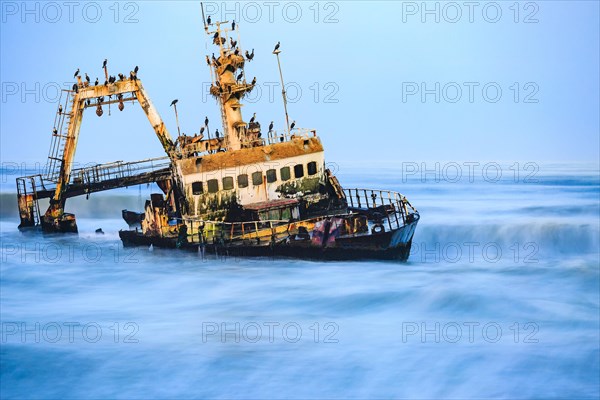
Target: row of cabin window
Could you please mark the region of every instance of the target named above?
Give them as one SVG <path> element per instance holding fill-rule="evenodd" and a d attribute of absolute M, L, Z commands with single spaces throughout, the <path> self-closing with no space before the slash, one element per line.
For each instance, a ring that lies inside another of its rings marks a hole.
<path fill-rule="evenodd" d="M 206 183 L 208 193 L 215 193 L 219 191 L 218 179 L 209 179 Z M 258 171 L 251 174 L 252 184 L 255 186 L 262 185 L 263 181 L 263 175 L 261 171 Z M 192 191 L 194 195 L 198 195 L 204 193 L 204 182 L 192 182 Z M 224 177 L 222 180 L 222 190 L 232 190 L 234 187 L 233 177 Z M 282 182 L 291 179 L 291 174 L 290 167 L 285 167 L 280 168 L 280 178 Z M 249 184 L 247 174 L 242 174 L 237 177 L 238 188 L 246 188 Z M 266 171 L 266 182 L 271 183 L 277 181 L 277 171 L 274 169 L 270 169 Z M 298 164 L 293 167 L 295 178 L 302 178 L 304 175 L 304 164 Z M 317 165 L 315 161 L 307 163 L 307 173 L 310 177 L 317 173 Z"/>

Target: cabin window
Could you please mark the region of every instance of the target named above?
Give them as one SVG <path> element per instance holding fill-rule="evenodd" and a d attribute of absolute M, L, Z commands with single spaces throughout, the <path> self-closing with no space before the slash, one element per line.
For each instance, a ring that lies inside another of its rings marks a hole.
<path fill-rule="evenodd" d="M 246 174 L 242 174 L 238 176 L 238 187 L 240 188 L 244 188 L 248 187 L 248 175 Z"/>
<path fill-rule="evenodd" d="M 270 169 L 266 171 L 266 179 L 268 183 L 272 183 L 276 181 L 277 179 L 276 169 Z"/>
<path fill-rule="evenodd" d="M 317 172 L 317 166 L 316 162 L 312 161 L 314 162 L 309 162 L 307 165 L 307 174 L 311 176 L 316 174 Z"/>
<path fill-rule="evenodd" d="M 304 169 L 302 164 L 298 164 L 294 166 L 294 172 L 295 178 L 302 178 L 304 175 Z"/>
<path fill-rule="evenodd" d="M 262 173 L 261 171 L 257 171 L 252 174 L 252 181 L 254 186 L 261 185 L 263 182 L 263 178 Z"/>
<path fill-rule="evenodd" d="M 224 177 L 222 180 L 223 190 L 230 190 L 234 188 L 233 178 L 231 177 Z"/>
<path fill-rule="evenodd" d="M 286 181 L 290 179 L 291 178 L 290 169 L 289 167 L 284 167 L 280 169 L 280 177 L 282 181 Z"/>
<path fill-rule="evenodd" d="M 203 183 L 201 182 L 193 182 L 192 185 L 192 191 L 194 195 L 198 195 L 203 193 Z"/>
<path fill-rule="evenodd" d="M 212 179 L 207 181 L 207 188 L 209 193 L 214 193 L 218 192 L 218 180 L 216 179 Z"/>

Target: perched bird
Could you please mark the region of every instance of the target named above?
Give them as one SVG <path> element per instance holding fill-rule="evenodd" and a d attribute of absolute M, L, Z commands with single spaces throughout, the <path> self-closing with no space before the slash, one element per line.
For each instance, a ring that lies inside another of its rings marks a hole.
<path fill-rule="evenodd" d="M 75 78 L 78 76 L 80 69 L 79 71 L 79 67 L 74 74 L 74 78 Z"/>
<path fill-rule="evenodd" d="M 269 132 L 271 132 L 273 130 L 274 124 L 272 120 L 269 126 Z"/>
<path fill-rule="evenodd" d="M 91 100 L 89 99 L 87 99 L 87 102 L 86 102 L 88 106 L 91 104 Z"/>
<path fill-rule="evenodd" d="M 107 64 L 107 59 L 104 59 L 103 63 L 102 68 L 106 68 Z"/>
<path fill-rule="evenodd" d="M 134 73 L 137 74 L 137 73 L 139 69 L 140 68 L 136 65 L 134 69 Z"/>
<path fill-rule="evenodd" d="M 243 76 L 243 72 L 244 71 L 240 72 L 236 78 L 237 81 L 241 80 Z"/>
<path fill-rule="evenodd" d="M 254 55 L 254 49 L 252 49 L 252 53 L 248 53 L 248 51 L 245 52 L 245 55 L 248 61 L 251 61 L 253 59 Z"/>
<path fill-rule="evenodd" d="M 170 105 L 171 106 L 175 105 L 178 101 L 178 99 L 175 99 L 175 101 L 174 99 Z"/>
<path fill-rule="evenodd" d="M 233 21 L 232 24 L 232 31 L 235 31 L 236 24 L 234 19 Z"/>
<path fill-rule="evenodd" d="M 108 83 L 108 79 L 107 81 L 106 79 L 104 84 L 105 86 L 108 85 L 109 81 Z"/>
<path fill-rule="evenodd" d="M 204 120 L 205 126 L 208 126 L 209 122 L 209 121 L 208 117 L 205 117 L 205 122 Z"/>
<path fill-rule="evenodd" d="M 207 25 L 211 25 L 211 19 L 210 14 L 207 19 Z"/>
<path fill-rule="evenodd" d="M 53 134 L 56 135 L 58 134 L 58 132 L 56 128 L 53 129 Z"/>
<path fill-rule="evenodd" d="M 280 47 L 280 43 L 279 40 L 274 49 L 274 52 L 278 50 Z"/>
<path fill-rule="evenodd" d="M 204 132 L 205 130 L 205 127 L 201 127 L 200 130 L 199 134 L 200 133 L 201 136 Z"/>
<path fill-rule="evenodd" d="M 97 86 L 99 82 L 98 78 L 96 78 L 94 85 Z"/>
<path fill-rule="evenodd" d="M 294 120 L 290 126 L 290 130 L 293 130 L 296 124 Z"/>
<path fill-rule="evenodd" d="M 220 137 L 220 133 L 219 132 L 217 128 L 215 132 L 216 138 L 219 138 Z"/>
<path fill-rule="evenodd" d="M 250 123 L 254 123 L 256 117 L 256 113 L 253 113 L 253 115 L 250 120 Z"/>
<path fill-rule="evenodd" d="M 256 77 L 254 77 L 251 83 L 253 85 L 257 84 L 256 83 Z"/>
<path fill-rule="evenodd" d="M 237 55 L 235 56 L 239 55 L 239 50 L 237 47 L 234 52 L 234 55 Z"/>
<path fill-rule="evenodd" d="M 85 79 L 89 85 L 90 79 L 87 73 L 85 73 Z"/>
<path fill-rule="evenodd" d="M 233 40 L 234 39 L 230 37 L 230 41 L 231 47 L 232 48 L 236 47 L 237 43 L 237 41 Z"/>
<path fill-rule="evenodd" d="M 210 59 L 208 55 L 206 55 L 206 61 L 208 66 L 210 66 Z"/>
<path fill-rule="evenodd" d="M 62 105 L 59 105 L 58 111 L 60 115 L 61 112 L 62 114 L 63 109 Z"/>
<path fill-rule="evenodd" d="M 213 34 L 213 39 L 217 39 L 219 37 L 219 33 L 217 32 L 215 32 L 214 36 Z"/>
<path fill-rule="evenodd" d="M 78 88 L 77 84 L 73 84 L 72 90 L 76 93 L 78 93 Z"/>

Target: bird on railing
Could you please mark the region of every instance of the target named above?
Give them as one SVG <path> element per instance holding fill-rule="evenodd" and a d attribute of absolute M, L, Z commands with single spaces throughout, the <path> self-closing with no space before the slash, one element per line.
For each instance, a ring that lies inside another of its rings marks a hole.
<path fill-rule="evenodd" d="M 97 77 L 95 81 L 94 85 L 97 86 L 99 82 L 98 77 Z"/>
<path fill-rule="evenodd" d="M 215 134 L 217 139 L 220 138 L 220 134 L 218 129 L 216 129 Z"/>
<path fill-rule="evenodd" d="M 230 37 L 230 40 L 231 48 L 235 48 L 237 44 L 237 41 L 233 40 L 234 39 Z"/>
<path fill-rule="evenodd" d="M 85 79 L 88 84 L 90 83 L 90 79 L 87 73 L 85 73 Z"/>
<path fill-rule="evenodd" d="M 269 132 L 272 132 L 274 125 L 273 121 L 272 120 L 269 126 Z"/>

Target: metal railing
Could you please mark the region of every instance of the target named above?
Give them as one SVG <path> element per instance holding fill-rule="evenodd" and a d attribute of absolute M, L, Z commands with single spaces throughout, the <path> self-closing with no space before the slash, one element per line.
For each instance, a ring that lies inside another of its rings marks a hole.
<path fill-rule="evenodd" d="M 114 180 L 129 178 L 137 175 L 148 174 L 162 170 L 170 167 L 170 161 L 168 157 L 158 157 L 155 158 L 132 162 L 126 162 L 120 161 L 103 164 L 99 164 L 91 167 L 73 169 L 70 176 L 69 184 L 74 185 L 90 185 L 104 182 Z"/>
<path fill-rule="evenodd" d="M 297 138 L 302 138 L 307 139 L 311 137 L 316 137 L 316 129 L 301 128 L 297 128 L 288 133 L 287 131 L 281 134 L 278 134 L 277 131 L 272 131 L 268 132 L 267 139 L 267 144 L 273 144 L 285 142 L 290 141 Z"/>
<path fill-rule="evenodd" d="M 390 229 L 399 228 L 407 223 L 407 219 L 412 219 L 411 215 L 419 213 L 402 194 L 394 191 L 356 188 L 344 189 L 346 200 L 351 211 L 363 211 L 370 215 L 379 217 L 386 220 L 387 224 Z"/>

